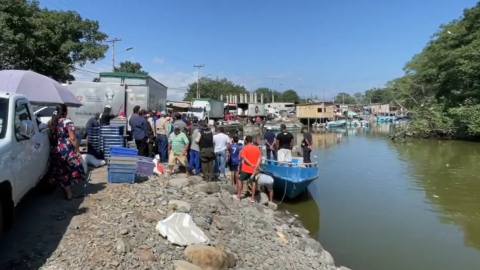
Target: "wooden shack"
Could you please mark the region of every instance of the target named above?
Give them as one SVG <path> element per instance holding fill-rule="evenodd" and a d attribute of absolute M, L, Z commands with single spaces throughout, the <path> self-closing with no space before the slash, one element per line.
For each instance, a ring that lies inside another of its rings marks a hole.
<path fill-rule="evenodd" d="M 304 124 L 310 125 L 315 122 L 319 123 L 323 123 L 334 118 L 334 104 L 329 102 L 319 102 L 321 103 L 316 103 L 298 104 L 296 108 L 296 115 L 299 120 Z"/>

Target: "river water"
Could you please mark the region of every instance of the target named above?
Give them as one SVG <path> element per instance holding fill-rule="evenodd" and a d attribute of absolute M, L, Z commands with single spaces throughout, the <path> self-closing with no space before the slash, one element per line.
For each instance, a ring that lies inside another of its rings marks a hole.
<path fill-rule="evenodd" d="M 368 129 L 360 128 L 327 133 L 313 133 L 313 142 L 316 147 L 311 156 L 320 164 L 321 169 L 317 192 L 314 199 L 303 199 L 299 201 L 282 203 L 281 208 L 297 214 L 305 226 L 333 256 L 337 265 L 344 265 L 355 270 L 403 270 L 480 269 L 480 144 L 455 141 L 420 140 L 398 145 L 387 138 L 393 127 L 388 125 L 378 125 Z M 298 143 L 302 135 L 296 135 Z"/>

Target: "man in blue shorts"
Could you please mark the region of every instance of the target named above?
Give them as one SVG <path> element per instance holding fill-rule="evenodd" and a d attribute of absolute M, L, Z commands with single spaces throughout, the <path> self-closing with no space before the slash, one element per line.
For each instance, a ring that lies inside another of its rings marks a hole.
<path fill-rule="evenodd" d="M 239 155 L 243 145 L 238 144 L 239 140 L 238 136 L 233 136 L 232 141 L 228 150 L 229 164 L 231 175 L 232 184 L 235 185 L 238 179 L 238 171 L 240 162 L 240 158 Z"/>

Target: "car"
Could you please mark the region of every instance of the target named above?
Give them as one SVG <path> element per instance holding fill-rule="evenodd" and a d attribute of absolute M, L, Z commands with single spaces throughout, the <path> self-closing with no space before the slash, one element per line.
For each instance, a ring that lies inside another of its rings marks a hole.
<path fill-rule="evenodd" d="M 37 120 L 33 112 L 32 106 L 26 96 L 17 94 L 11 94 L 0 91 L 0 202 L 0 233 L 13 227 L 15 207 L 29 191 L 36 187 L 39 188 L 44 188 L 50 192 L 54 190 L 56 186 L 48 184 L 48 173 L 50 153 L 50 143 L 46 125 Z"/>

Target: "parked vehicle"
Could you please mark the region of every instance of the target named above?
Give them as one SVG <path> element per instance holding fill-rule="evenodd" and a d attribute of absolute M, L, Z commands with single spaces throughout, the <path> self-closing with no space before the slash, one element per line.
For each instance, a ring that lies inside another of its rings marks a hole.
<path fill-rule="evenodd" d="M 53 191 L 56 187 L 49 185 L 48 179 L 44 178 L 48 171 L 50 148 L 47 126 L 43 124 L 35 118 L 32 107 L 27 97 L 17 94 L 11 94 L 0 92 L 0 157 L 0 202 L 0 232 L 12 228 L 13 222 L 15 207 L 25 195 L 33 188 L 37 186 Z"/>
<path fill-rule="evenodd" d="M 118 85 L 125 85 L 127 93 L 126 96 L 126 118 L 133 112 L 133 107 L 137 105 L 144 109 L 150 109 L 158 111 L 166 111 L 167 91 L 167 87 L 153 78 L 147 75 L 122 72 L 102 72 L 100 75 L 100 83 L 114 83 Z"/>
<path fill-rule="evenodd" d="M 223 119 L 225 106 L 223 101 L 207 98 L 195 98 L 193 100 L 191 108 L 188 109 L 188 112 L 192 114 L 198 118 L 202 120 L 209 119 L 216 120 Z"/>

